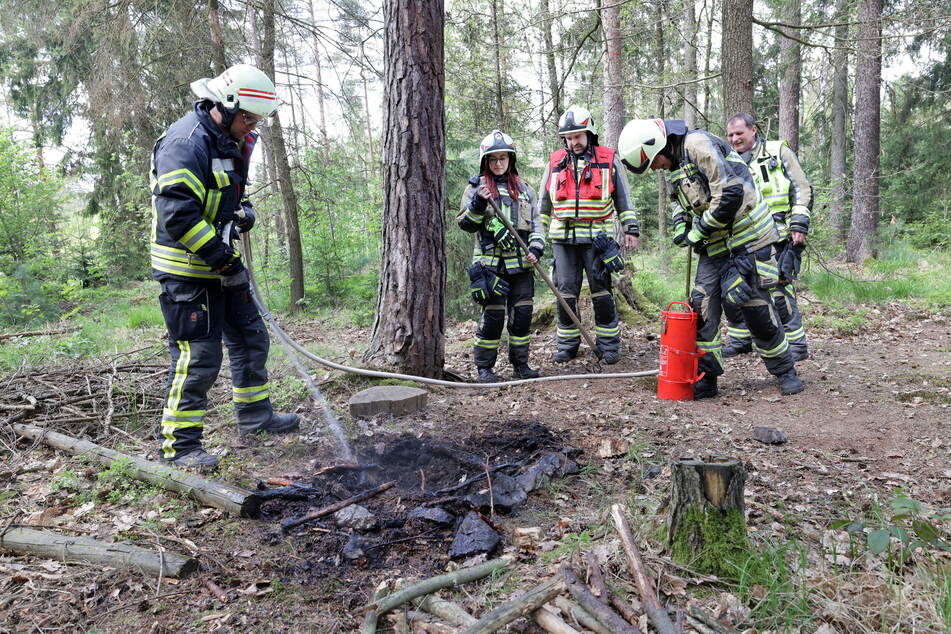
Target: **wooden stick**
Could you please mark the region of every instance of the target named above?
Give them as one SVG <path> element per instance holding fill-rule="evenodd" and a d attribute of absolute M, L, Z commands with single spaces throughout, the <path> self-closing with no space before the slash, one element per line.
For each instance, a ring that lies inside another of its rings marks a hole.
<path fill-rule="evenodd" d="M 578 604 L 567 597 L 563 596 L 559 596 L 554 599 L 555 604 L 565 615 L 570 617 L 580 626 L 597 634 L 614 634 L 610 629 L 599 621 Z"/>
<path fill-rule="evenodd" d="M 725 625 L 700 608 L 692 605 L 686 618 L 701 622 L 701 623 L 718 634 L 737 634 L 737 631 L 733 628 Z"/>
<path fill-rule="evenodd" d="M 428 579 L 393 593 L 380 600 L 375 600 L 363 609 L 368 610 L 374 610 L 382 615 L 404 603 L 433 592 L 443 588 L 452 587 L 480 579 L 508 566 L 511 561 L 505 557 L 492 560 L 479 565 L 461 569 Z"/>
<path fill-rule="evenodd" d="M 577 576 L 575 572 L 567 565 L 563 564 L 560 568 L 561 573 L 565 576 L 568 591 L 575 600 L 598 621 L 609 628 L 614 634 L 642 634 L 639 629 L 623 620 L 611 607 L 594 596 L 587 587 Z"/>
<path fill-rule="evenodd" d="M 615 595 L 605 583 L 600 567 L 592 550 L 587 550 L 585 556 L 591 585 L 602 595 L 598 597 L 602 602 L 610 604 L 617 610 L 626 621 L 635 625 L 638 621 L 637 611 L 631 605 Z"/>
<path fill-rule="evenodd" d="M 421 609 L 440 618 L 452 624 L 464 627 L 468 627 L 474 624 L 476 620 L 470 613 L 456 603 L 443 599 L 434 594 L 429 594 L 422 599 L 418 604 Z"/>
<path fill-rule="evenodd" d="M 227 594 L 223 590 L 223 589 L 210 579 L 206 579 L 204 584 L 216 597 L 221 603 L 225 604 L 229 602 Z"/>
<path fill-rule="evenodd" d="M 564 576 L 559 574 L 531 588 L 518 597 L 503 604 L 487 613 L 474 624 L 462 632 L 462 634 L 491 634 L 516 619 L 529 615 L 556 596 L 565 591 L 566 587 Z"/>
<path fill-rule="evenodd" d="M 26 553 L 55 560 L 103 564 L 116 568 L 138 570 L 148 575 L 183 578 L 197 571 L 199 564 L 196 559 L 173 552 L 158 552 L 122 543 L 109 543 L 83 536 L 65 536 L 50 532 L 18 527 L 9 529 L 0 534 L 0 547 L 15 552 Z"/>
<path fill-rule="evenodd" d="M 653 583 L 640 555 L 639 551 L 634 541 L 628 521 L 620 504 L 613 504 L 611 510 L 612 517 L 627 556 L 628 568 L 639 590 L 645 610 L 650 620 L 659 634 L 675 634 L 676 630 L 667 613 L 661 604 L 653 588 Z"/>
<path fill-rule="evenodd" d="M 366 614 L 359 630 L 359 634 L 375 634 L 380 613 L 376 609 L 371 609 Z M 388 591 L 388 585 L 386 581 L 381 581 L 376 588 L 373 595 L 372 600 L 370 605 L 373 605 L 385 597 Z"/>
<path fill-rule="evenodd" d="M 580 634 L 577 630 L 572 627 L 550 610 L 543 606 L 534 612 L 532 616 L 535 622 L 547 632 L 551 634 Z"/>
<path fill-rule="evenodd" d="M 290 518 L 281 522 L 282 531 L 286 531 L 307 522 L 326 516 L 353 504 L 375 496 L 391 488 L 397 483 L 393 480 L 382 484 L 378 486 L 335 503 L 309 513 L 297 519 Z"/>
<path fill-rule="evenodd" d="M 0 341 L 17 337 L 27 337 L 58 334 L 62 334 L 71 332 L 81 329 L 77 326 L 64 327 L 64 328 L 35 331 L 29 331 L 0 334 Z"/>
<path fill-rule="evenodd" d="M 246 517 L 256 516 L 262 502 L 260 496 L 248 490 L 212 480 L 171 467 L 109 449 L 88 441 L 75 438 L 36 426 L 24 424 L 14 424 L 13 429 L 20 435 L 43 443 L 72 455 L 84 455 L 107 467 L 117 461 L 125 461 L 131 466 L 131 477 L 149 482 L 159 487 L 191 497 L 203 504 L 222 509 L 231 514 Z"/>

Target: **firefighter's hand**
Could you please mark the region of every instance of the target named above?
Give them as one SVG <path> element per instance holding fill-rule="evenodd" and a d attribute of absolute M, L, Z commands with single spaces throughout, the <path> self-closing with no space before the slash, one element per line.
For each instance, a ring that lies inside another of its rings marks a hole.
<path fill-rule="evenodd" d="M 636 250 L 638 245 L 638 236 L 631 234 L 624 234 L 624 246 L 629 249 Z"/>
<path fill-rule="evenodd" d="M 240 231 L 242 233 L 246 233 L 251 230 L 255 223 L 256 217 L 253 207 L 249 201 L 243 201 L 241 204 L 241 208 L 236 214 L 237 217 L 236 226 Z"/>
<path fill-rule="evenodd" d="M 487 199 L 491 198 L 491 193 L 489 189 L 484 185 L 480 185 L 476 190 L 477 195 L 483 198 Z"/>
<path fill-rule="evenodd" d="M 797 246 L 805 244 L 806 234 L 801 232 L 795 231 L 791 231 L 790 233 L 792 245 Z"/>
<path fill-rule="evenodd" d="M 701 245 L 706 238 L 700 231 L 693 227 L 687 234 L 685 238 L 685 241 L 689 246 L 694 247 Z"/>

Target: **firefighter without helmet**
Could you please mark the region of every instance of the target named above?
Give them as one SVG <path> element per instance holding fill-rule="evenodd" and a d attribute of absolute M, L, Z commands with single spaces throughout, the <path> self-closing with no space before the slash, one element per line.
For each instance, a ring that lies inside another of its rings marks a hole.
<path fill-rule="evenodd" d="M 516 154 L 517 150 L 513 140 L 510 136 L 497 129 L 483 138 L 480 144 L 480 162 L 486 155 L 498 152 L 507 152 L 512 154 Z"/>
<path fill-rule="evenodd" d="M 593 135 L 597 134 L 594 125 L 594 121 L 590 112 L 586 109 L 582 107 L 573 105 L 568 108 L 561 116 L 558 123 L 559 127 L 558 132 L 559 136 L 565 136 L 576 132 L 585 131 L 589 132 Z"/>
<path fill-rule="evenodd" d="M 191 91 L 201 99 L 207 99 L 219 104 L 232 114 L 240 110 L 263 117 L 270 117 L 276 112 L 278 103 L 274 83 L 260 70 L 253 66 L 243 64 L 239 64 L 229 68 L 217 77 L 200 79 L 191 83 Z"/>
<path fill-rule="evenodd" d="M 618 150 L 622 163 L 631 171 L 638 174 L 643 173 L 650 165 L 656 156 L 663 150 L 667 143 L 667 131 L 663 120 L 658 118 L 633 120 L 626 124 L 619 136 L 618 145 Z"/>

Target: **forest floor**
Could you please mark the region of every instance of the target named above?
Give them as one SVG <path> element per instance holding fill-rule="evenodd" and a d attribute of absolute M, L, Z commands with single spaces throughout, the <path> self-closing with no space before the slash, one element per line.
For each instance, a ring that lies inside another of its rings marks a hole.
<path fill-rule="evenodd" d="M 638 597 L 608 513 L 611 503 L 624 503 L 659 590 L 672 610 L 695 601 L 730 626 L 751 632 L 945 632 L 951 618 L 951 576 L 948 553 L 926 545 L 914 551 L 910 561 L 896 561 L 898 539 L 882 555 L 865 548 L 870 529 L 930 524 L 947 537 L 951 490 L 951 316 L 899 303 L 855 308 L 853 315 L 829 314 L 816 302 L 806 309 L 811 358 L 797 366 L 807 390 L 784 398 L 757 357 L 730 359 L 718 399 L 696 402 L 658 401 L 655 378 L 550 382 L 486 392 L 432 387 L 424 411 L 398 418 L 353 420 L 346 414 L 348 397 L 372 383 L 319 370 L 316 375 L 360 456 L 379 455 L 381 445 L 413 447 L 414 439 L 438 441 L 492 460 L 538 449 L 571 449 L 582 472 L 550 483 L 509 514 L 485 515 L 504 538 L 499 551 L 519 556 L 506 572 L 443 594 L 479 615 L 546 578 L 557 564 L 568 562 L 583 572 L 582 553 L 593 548 L 615 593 L 636 603 Z M 426 578 L 448 570 L 451 531 L 414 534 L 407 528 L 365 535 L 367 555 L 351 561 L 340 556 L 349 535 L 326 524 L 304 526 L 283 536 L 278 521 L 371 486 L 373 482 L 340 479 L 319 501 L 266 503 L 259 519 L 238 519 L 149 487 L 138 487 L 64 454 L 19 441 L 6 428 L 1 434 L 12 461 L 0 472 L 0 516 L 8 522 L 163 547 L 198 557 L 202 571 L 184 580 L 147 578 L 138 573 L 9 554 L 0 555 L 0 632 L 356 632 L 364 606 L 381 580 Z M 672 459 L 713 455 L 741 458 L 747 465 L 746 508 L 753 559 L 730 579 L 698 574 L 669 561 L 662 538 Z M 228 405 L 213 412 L 206 427 L 206 447 L 225 456 L 218 477 L 247 486 L 276 476 L 307 481 L 319 466 L 340 461 L 339 447 L 284 358 L 275 352 L 274 382 L 306 422 L 301 436 L 245 441 L 237 437 Z M 317 319 L 286 323 L 291 333 L 333 358 L 348 361 L 366 346 L 370 329 L 334 327 Z M 397 487 L 363 504 L 386 521 L 413 507 L 415 490 L 457 479 L 458 472 L 426 473 L 422 463 Z M 622 328 L 622 360 L 610 373 L 653 369 L 658 357 L 657 324 Z M 590 354 L 562 367 L 551 362 L 551 331 L 536 333 L 531 360 L 545 375 L 593 371 Z M 452 325 L 447 334 L 447 367 L 470 377 L 471 322 Z M 136 344 L 151 345 L 154 386 L 143 390 L 162 398 L 162 330 L 152 328 Z M 157 457 L 144 424 L 110 440 L 130 453 Z M 784 430 L 788 443 L 765 446 L 751 436 L 759 424 Z M 897 489 L 909 498 L 910 517 L 891 518 Z M 214 402 L 226 403 L 230 389 L 224 373 L 214 389 Z M 510 631 L 542 632 L 534 623 L 521 619 Z M 29 371 L 3 380 L 21 391 Z M 61 431 L 78 435 L 82 427 L 59 425 Z M 208 587 L 210 580 L 225 592 L 222 599 Z M 499 376 L 509 376 L 507 362 L 499 362 Z M 383 617 L 380 631 L 394 631 Z"/>

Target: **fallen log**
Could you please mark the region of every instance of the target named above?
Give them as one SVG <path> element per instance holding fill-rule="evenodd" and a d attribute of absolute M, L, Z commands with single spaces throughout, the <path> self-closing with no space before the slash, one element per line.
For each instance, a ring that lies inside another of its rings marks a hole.
<path fill-rule="evenodd" d="M 482 616 L 477 622 L 465 630 L 460 634 L 490 634 L 497 631 L 507 624 L 521 617 L 530 615 L 546 603 L 566 590 L 566 582 L 563 575 L 558 574 L 531 588 L 518 597 L 501 605 Z"/>
<path fill-rule="evenodd" d="M 168 490 L 177 492 L 192 498 L 205 505 L 221 509 L 242 517 L 254 517 L 258 512 L 263 500 L 255 493 L 242 488 L 212 480 L 155 462 L 109 449 L 88 441 L 75 438 L 37 426 L 24 424 L 13 424 L 13 429 L 19 434 L 70 454 L 86 456 L 106 467 L 117 461 L 124 461 L 130 466 L 131 476 Z"/>
<path fill-rule="evenodd" d="M 575 602 L 565 596 L 559 596 L 554 599 L 555 605 L 580 626 L 597 634 L 614 634 L 610 629 L 599 621 Z"/>
<path fill-rule="evenodd" d="M 421 608 L 421 609 L 446 621 L 451 624 L 466 627 L 473 625 L 477 620 L 458 604 L 443 599 L 434 594 L 429 594 L 416 604 Z"/>
<path fill-rule="evenodd" d="M 581 634 L 550 610 L 543 606 L 534 612 L 532 616 L 535 622 L 547 632 L 551 634 Z"/>
<path fill-rule="evenodd" d="M 187 577 L 198 569 L 199 563 L 196 559 L 174 552 L 149 550 L 141 547 L 118 543 L 110 543 L 83 536 L 66 536 L 55 533 L 19 527 L 14 527 L 0 533 L 0 548 L 15 552 L 29 554 L 60 561 L 103 564 L 112 568 L 137 570 L 147 575 L 177 578 Z"/>
<path fill-rule="evenodd" d="M 596 598 L 568 565 L 564 564 L 560 568 L 561 573 L 565 576 L 568 591 L 575 600 L 600 623 L 606 626 L 615 634 L 642 634 L 638 628 L 630 624 L 621 617 L 607 604 Z"/>
<path fill-rule="evenodd" d="M 644 564 L 634 540 L 628 521 L 621 504 L 613 504 L 611 510 L 612 517 L 627 557 L 628 568 L 640 592 L 645 611 L 659 634 L 676 634 L 676 629 L 665 609 L 661 604 L 653 588 L 653 582 Z"/>
<path fill-rule="evenodd" d="M 397 483 L 393 480 L 340 501 L 309 513 L 299 518 L 292 518 L 286 519 L 281 522 L 282 531 L 285 532 L 304 523 L 326 516 L 353 504 L 375 496 L 391 488 Z"/>
<path fill-rule="evenodd" d="M 80 326 L 71 326 L 62 328 L 36 331 L 28 331 L 8 333 L 0 333 L 0 341 L 13 338 L 22 337 L 28 337 L 69 333 L 80 329 Z"/>

